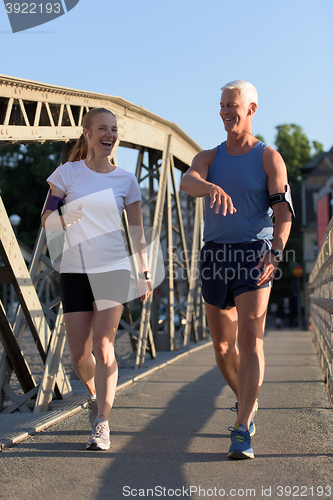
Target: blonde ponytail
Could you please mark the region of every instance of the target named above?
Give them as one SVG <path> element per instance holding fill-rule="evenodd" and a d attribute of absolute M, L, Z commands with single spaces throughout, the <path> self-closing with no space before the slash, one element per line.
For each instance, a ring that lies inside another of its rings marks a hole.
<path fill-rule="evenodd" d="M 87 157 L 88 151 L 88 146 L 86 138 L 85 138 L 83 132 L 74 146 L 70 154 L 68 161 L 71 162 L 78 161 L 83 159 Z"/>

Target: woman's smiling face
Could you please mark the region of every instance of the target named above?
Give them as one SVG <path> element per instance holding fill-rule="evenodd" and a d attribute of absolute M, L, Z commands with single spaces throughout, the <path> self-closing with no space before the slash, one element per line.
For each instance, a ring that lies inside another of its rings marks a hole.
<path fill-rule="evenodd" d="M 113 147 L 118 138 L 118 130 L 116 118 L 110 113 L 100 113 L 93 118 L 92 123 L 89 129 L 85 128 L 84 130 L 85 136 L 88 140 L 88 143 L 96 156 L 104 157 L 110 155 Z M 90 137 L 87 137 L 88 133 Z"/>

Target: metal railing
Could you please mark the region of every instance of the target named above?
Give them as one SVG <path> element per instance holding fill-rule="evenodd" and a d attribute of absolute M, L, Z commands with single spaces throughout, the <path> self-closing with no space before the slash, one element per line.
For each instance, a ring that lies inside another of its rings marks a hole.
<path fill-rule="evenodd" d="M 308 284 L 309 296 L 309 303 L 310 318 L 314 339 L 316 343 L 321 365 L 324 371 L 329 395 L 333 403 L 333 217 L 329 224 L 322 242 L 315 265 L 310 275 Z"/>

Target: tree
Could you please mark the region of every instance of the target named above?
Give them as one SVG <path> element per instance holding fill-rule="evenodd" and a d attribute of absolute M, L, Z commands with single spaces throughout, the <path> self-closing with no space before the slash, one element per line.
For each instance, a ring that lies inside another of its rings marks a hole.
<path fill-rule="evenodd" d="M 58 166 L 61 150 L 61 143 L 45 144 L 34 143 L 25 146 L 18 144 L 0 146 L 0 193 L 8 215 L 17 214 L 21 217 L 21 221 L 18 231 L 19 239 L 31 248 L 33 248 L 40 224 L 40 215 L 48 189 L 46 179 L 54 170 Z"/>
<path fill-rule="evenodd" d="M 282 156 L 287 166 L 289 182 L 294 187 L 300 183 L 302 179 L 301 172 L 301 168 L 309 162 L 311 158 L 323 150 L 322 144 L 317 141 L 313 141 L 314 154 L 312 154 L 310 141 L 299 125 L 293 124 L 284 124 L 276 127 L 277 131 L 277 134 L 275 142 L 277 149 Z"/>
<path fill-rule="evenodd" d="M 315 152 L 313 156 L 315 156 L 323 152 L 324 151 L 323 149 L 323 145 L 317 141 L 313 141 L 313 147 L 315 151 Z"/>
<path fill-rule="evenodd" d="M 264 137 L 260 134 L 256 134 L 256 135 L 255 137 L 262 142 L 265 143 Z"/>

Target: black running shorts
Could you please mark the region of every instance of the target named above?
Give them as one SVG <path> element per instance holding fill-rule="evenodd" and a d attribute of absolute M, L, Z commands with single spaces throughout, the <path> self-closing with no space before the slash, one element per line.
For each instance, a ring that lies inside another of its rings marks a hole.
<path fill-rule="evenodd" d="M 204 299 L 208 304 L 214 305 L 222 309 L 235 306 L 234 298 L 242 293 L 272 286 L 272 281 L 260 287 L 257 286 L 257 281 L 261 273 L 256 267 L 261 257 L 266 254 L 271 247 L 270 240 L 260 240 L 252 242 L 237 244 L 220 244 L 212 242 L 208 242 L 203 246 L 200 256 L 200 271 L 202 283 L 202 291 Z"/>
<path fill-rule="evenodd" d="M 60 273 L 60 294 L 63 306 L 64 313 L 72 312 L 93 311 L 93 303 L 97 300 L 111 300 L 123 304 L 127 302 L 130 280 L 130 271 L 122 269 L 103 273 L 90 273 L 89 275 L 77 273 Z"/>

